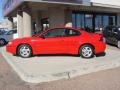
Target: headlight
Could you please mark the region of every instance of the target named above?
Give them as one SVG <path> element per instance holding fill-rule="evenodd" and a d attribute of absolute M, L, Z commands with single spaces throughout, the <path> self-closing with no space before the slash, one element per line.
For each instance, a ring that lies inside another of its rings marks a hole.
<path fill-rule="evenodd" d="M 10 45 L 13 43 L 11 42 L 7 43 Z"/>

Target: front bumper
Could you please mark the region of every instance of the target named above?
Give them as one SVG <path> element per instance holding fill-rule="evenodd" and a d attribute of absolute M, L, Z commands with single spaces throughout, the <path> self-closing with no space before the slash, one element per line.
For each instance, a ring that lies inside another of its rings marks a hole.
<path fill-rule="evenodd" d="M 15 55 L 16 55 L 16 47 L 15 46 L 7 45 L 6 47 L 6 51 Z"/>

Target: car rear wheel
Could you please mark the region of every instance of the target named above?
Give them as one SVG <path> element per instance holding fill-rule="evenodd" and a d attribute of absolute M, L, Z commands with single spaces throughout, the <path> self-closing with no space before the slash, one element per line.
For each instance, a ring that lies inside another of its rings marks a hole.
<path fill-rule="evenodd" d="M 32 56 L 32 50 L 30 46 L 25 44 L 23 44 L 19 46 L 17 51 L 19 56 L 23 57 L 24 58 L 28 58 L 28 57 Z"/>
<path fill-rule="evenodd" d="M 120 41 L 118 41 L 117 46 L 120 50 Z"/>
<path fill-rule="evenodd" d="M 6 41 L 4 39 L 0 39 L 0 46 L 1 46 L 5 45 Z"/>
<path fill-rule="evenodd" d="M 84 45 L 80 48 L 79 53 L 81 56 L 81 57 L 86 58 L 92 58 L 94 55 L 94 51 L 92 46 L 90 45 Z"/>

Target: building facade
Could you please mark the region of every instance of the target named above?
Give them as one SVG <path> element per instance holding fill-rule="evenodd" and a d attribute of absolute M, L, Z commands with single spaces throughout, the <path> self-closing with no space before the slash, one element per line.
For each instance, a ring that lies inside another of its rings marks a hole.
<path fill-rule="evenodd" d="M 12 20 L 10 20 L 10 18 L 4 18 L 4 20 L 1 20 L 0 23 L 0 29 L 5 30 L 3 29 L 8 30 L 16 29 L 17 27 L 17 23 L 16 18 L 12 18 Z M 12 24 L 11 22 L 12 21 Z"/>
<path fill-rule="evenodd" d="M 79 28 L 90 28 L 88 29 L 92 32 L 95 32 L 101 30 L 103 30 L 103 28 L 109 25 L 120 25 L 120 5 L 119 0 L 77 0 L 4 0 L 3 8 L 4 12 L 4 16 L 9 18 L 8 20 L 12 23 L 10 23 L 12 27 L 13 20 L 12 19 L 13 17 L 17 17 L 17 28 L 19 37 L 24 37 L 31 36 L 34 34 L 36 34 L 47 28 L 57 27 L 59 26 L 63 26 Z"/>
<path fill-rule="evenodd" d="M 10 27 L 14 27 L 10 25 L 12 24 L 10 24 L 8 19 L 4 19 L 6 20 L 0 22 L 0 29 L 10 29 L 8 30 L 13 29 Z"/>

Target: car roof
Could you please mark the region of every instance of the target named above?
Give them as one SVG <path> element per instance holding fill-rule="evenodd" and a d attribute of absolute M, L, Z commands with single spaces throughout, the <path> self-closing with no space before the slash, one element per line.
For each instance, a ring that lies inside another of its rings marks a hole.
<path fill-rule="evenodd" d="M 59 26 L 60 27 L 48 28 L 47 30 L 55 29 L 64 28 L 69 29 L 73 29 L 78 30 L 78 29 L 71 27 Z"/>
<path fill-rule="evenodd" d="M 75 30 L 80 32 L 80 29 L 78 29 L 71 27 L 59 26 L 60 27 L 49 28 L 42 32 L 41 34 L 50 30 L 63 28 L 68 29 L 70 29 Z"/>
<path fill-rule="evenodd" d="M 78 29 L 71 27 L 59 26 L 60 27 L 49 28 L 43 31 L 39 34 L 38 34 L 34 36 L 38 36 L 44 33 L 53 29 L 65 28 L 66 29 L 72 29 L 80 32 L 80 29 Z"/>

